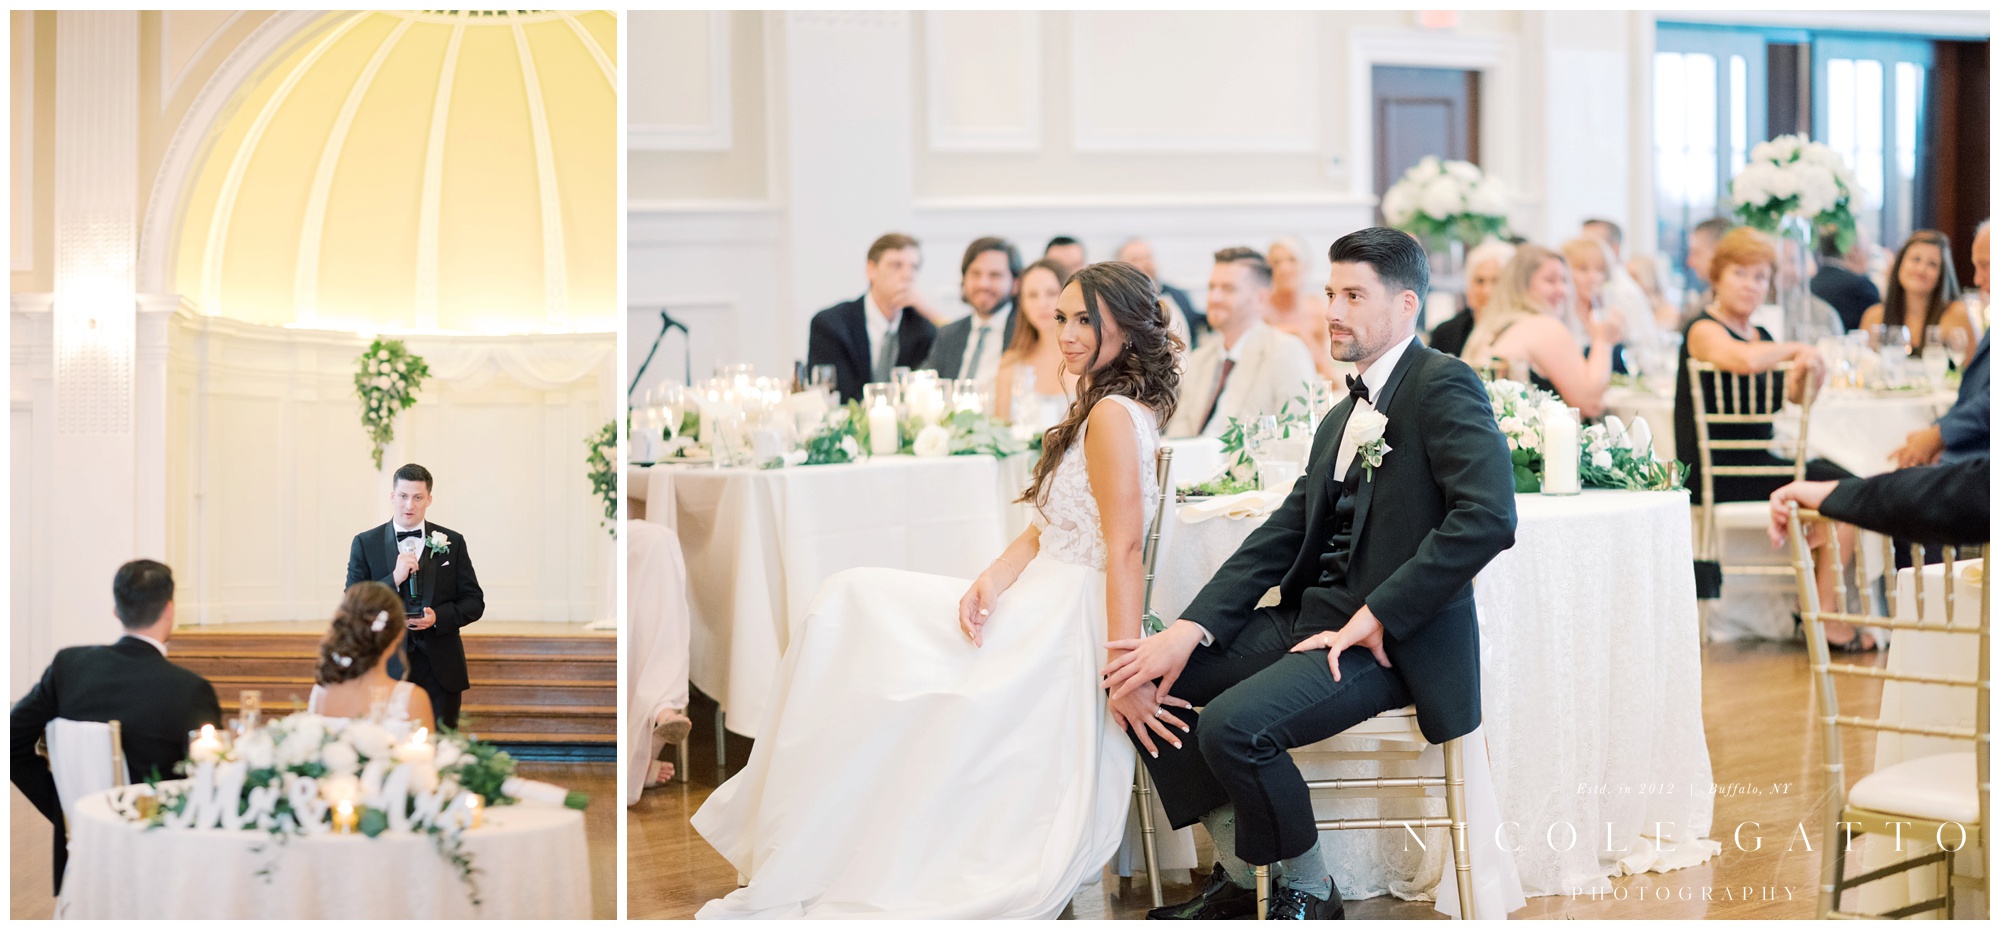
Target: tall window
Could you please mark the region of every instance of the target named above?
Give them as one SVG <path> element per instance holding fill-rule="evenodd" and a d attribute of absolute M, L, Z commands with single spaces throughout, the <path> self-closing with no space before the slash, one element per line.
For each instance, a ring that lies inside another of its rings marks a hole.
<path fill-rule="evenodd" d="M 1727 192 L 1728 181 L 1746 162 L 1749 149 L 1766 136 L 1766 59 L 1763 36 L 1733 30 L 1663 27 L 1658 30 L 1654 70 L 1654 145 L 1655 201 L 1659 249 L 1672 257 L 1673 276 L 1685 276 L 1685 240 L 1687 232 L 1703 220 L 1732 211 Z"/>
<path fill-rule="evenodd" d="M 1923 190 L 1926 183 L 1919 157 L 1926 138 L 1927 75 L 1932 63 L 1932 45 L 1928 41 L 1831 37 L 1814 41 L 1814 132 L 1847 159 L 1863 192 L 1856 219 L 1873 239 L 1893 249 L 1913 231 L 1931 222 Z"/>

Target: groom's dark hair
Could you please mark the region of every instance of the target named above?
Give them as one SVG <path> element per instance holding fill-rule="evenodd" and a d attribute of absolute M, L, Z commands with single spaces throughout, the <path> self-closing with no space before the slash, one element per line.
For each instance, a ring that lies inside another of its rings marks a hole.
<path fill-rule="evenodd" d="M 1423 247 L 1408 233 L 1397 229 L 1377 226 L 1362 229 L 1339 238 L 1329 250 L 1329 259 L 1335 263 L 1359 263 L 1369 265 L 1393 294 L 1403 290 L 1414 291 L 1420 308 L 1427 298 L 1429 281 L 1428 259 Z"/>
<path fill-rule="evenodd" d="M 394 474 L 394 480 L 399 481 L 423 482 L 427 492 L 433 490 L 433 476 L 426 468 L 418 464 L 412 463 L 400 467 Z"/>
<path fill-rule="evenodd" d="M 167 603 L 172 600 L 175 588 L 170 567 L 155 561 L 142 559 L 124 563 L 116 573 L 113 584 L 114 612 L 126 630 L 144 629 L 157 622 Z"/>

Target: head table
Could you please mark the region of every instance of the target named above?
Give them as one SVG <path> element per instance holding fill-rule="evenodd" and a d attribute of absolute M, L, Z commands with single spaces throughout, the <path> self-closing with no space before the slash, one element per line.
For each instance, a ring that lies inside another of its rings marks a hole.
<path fill-rule="evenodd" d="M 359 834 L 287 838 L 281 843 L 262 831 L 150 828 L 121 819 L 110 807 L 108 790 L 81 798 L 71 827 L 70 856 L 57 915 L 67 919 L 589 919 L 590 881 L 582 811 L 522 804 L 487 809 L 482 825 L 461 834 L 463 849 L 474 864 L 481 903 L 475 907 L 458 873 L 428 835 L 385 833 L 371 839 Z"/>

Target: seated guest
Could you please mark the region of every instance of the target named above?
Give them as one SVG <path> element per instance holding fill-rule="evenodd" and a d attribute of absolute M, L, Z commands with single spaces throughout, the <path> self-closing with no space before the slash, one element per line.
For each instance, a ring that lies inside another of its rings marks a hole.
<path fill-rule="evenodd" d="M 1315 368 L 1321 379 L 1340 384 L 1356 370 L 1354 365 L 1333 359 L 1325 318 L 1325 302 L 1305 282 L 1304 257 L 1309 253 L 1295 236 L 1283 236 L 1272 243 L 1269 249 L 1272 282 L 1270 308 L 1265 315 L 1265 321 L 1275 328 L 1299 337 L 1308 348 Z"/>
<path fill-rule="evenodd" d="M 1810 292 L 1833 307 L 1840 317 L 1845 330 L 1859 329 L 1865 311 L 1881 302 L 1880 291 L 1866 275 L 1869 250 L 1865 232 L 1861 226 L 1857 225 L 1851 247 L 1843 252 L 1839 247 L 1837 229 L 1829 227 L 1820 230 L 1817 247 L 1819 252 L 1819 268 L 1810 281 Z"/>
<path fill-rule="evenodd" d="M 1712 303 L 1684 329 L 1674 408 L 1675 441 L 1679 456 L 1690 463 L 1686 483 L 1695 504 L 1705 503 L 1694 416 L 1694 384 L 1688 364 L 1691 359 L 1707 362 L 1726 372 L 1739 375 L 1765 372 L 1786 361 L 1794 363 L 1784 385 L 1787 399 L 1798 403 L 1809 385 L 1816 386 L 1824 377 L 1824 368 L 1815 348 L 1803 343 L 1773 341 L 1768 331 L 1749 322 L 1751 314 L 1763 303 L 1777 269 L 1778 256 L 1768 237 L 1750 228 L 1738 228 L 1721 238 L 1710 261 Z M 1715 502 L 1763 500 L 1787 481 L 1781 476 L 1717 476 L 1713 478 Z M 1714 451 L 1715 465 L 1791 467 L 1791 462 L 1762 449 Z M 1842 561 L 1825 552 L 1817 561 L 1821 604 L 1836 605 Z M 1709 430 L 1711 439 L 1770 441 L 1773 434 L 1769 424 L 1715 424 Z M 1863 652 L 1874 648 L 1873 638 L 1840 624 L 1828 624 L 1829 644 L 1838 651 Z M 1806 462 L 1805 473 L 1809 480 L 1834 480 L 1851 477 L 1848 471 L 1822 458 Z M 1850 558 L 1855 546 L 1853 527 L 1839 526 L 1840 553 Z M 1704 377 L 1701 389 L 1713 409 L 1716 386 Z"/>
<path fill-rule="evenodd" d="M 1736 227 L 1732 220 L 1722 217 L 1713 217 L 1698 224 L 1686 234 L 1686 268 L 1693 274 L 1686 292 L 1679 324 L 1682 328 L 1704 309 L 1709 301 L 1710 263 L 1715 247 L 1724 236 Z"/>
<path fill-rule="evenodd" d="M 1016 323 L 1012 299 L 1020 266 L 1019 254 L 1011 242 L 998 237 L 982 237 L 969 244 L 961 263 L 961 297 L 970 309 L 969 315 L 939 328 L 930 356 L 922 366 L 936 371 L 944 379 L 971 379 L 983 386 L 991 385 L 999 369 L 999 356 L 1012 338 Z"/>
<path fill-rule="evenodd" d="M 807 367 L 828 364 L 836 368 L 836 388 L 842 400 L 860 400 L 865 383 L 889 381 L 892 368 L 920 366 L 929 354 L 938 331 L 918 306 L 922 301 L 914 280 L 922 260 L 917 240 L 901 233 L 889 233 L 877 239 L 868 250 L 866 270 L 868 289 L 861 297 L 827 308 L 811 318 Z"/>
<path fill-rule="evenodd" d="M 1502 367 L 1514 378 L 1556 393 L 1587 418 L 1600 417 L 1604 410 L 1603 399 L 1622 329 L 1615 313 L 1607 312 L 1591 317 L 1588 356 L 1581 348 L 1571 325 L 1582 326 L 1567 310 L 1571 301 L 1567 268 L 1561 255 L 1546 248 L 1530 244 L 1519 247 L 1503 269 L 1485 315 L 1476 321 L 1461 357 L 1475 368 Z"/>
<path fill-rule="evenodd" d="M 1271 268 L 1260 254 L 1248 248 L 1236 247 L 1216 252 L 1207 298 L 1208 317 L 1218 336 L 1188 355 L 1181 382 L 1179 404 L 1165 431 L 1168 437 L 1220 436 L 1231 417 L 1245 422 L 1260 416 L 1277 414 L 1288 400 L 1306 393 L 1317 375 L 1303 342 L 1264 323 L 1272 280 Z"/>
<path fill-rule="evenodd" d="M 1503 268 L 1514 255 L 1515 246 L 1498 239 L 1487 239 L 1467 255 L 1465 264 L 1467 284 L 1464 300 L 1465 310 L 1434 327 L 1429 334 L 1429 346 L 1442 353 L 1457 356 L 1462 352 L 1478 317 L 1485 312 Z"/>
<path fill-rule="evenodd" d="M 1939 231 L 1925 229 L 1914 232 L 1898 251 L 1890 267 L 1887 289 L 1882 302 L 1864 311 L 1860 327 L 1871 335 L 1871 342 L 1877 344 L 1883 325 L 1907 327 L 1909 352 L 1914 356 L 1924 349 L 1928 327 L 1938 327 L 1947 346 L 1959 339 L 1962 346 L 1971 346 L 1977 339 L 1963 303 L 1959 303 L 1959 287 L 1947 237 Z"/>
<path fill-rule="evenodd" d="M 1058 301 L 1067 279 L 1062 263 L 1044 258 L 1028 266 L 1021 275 L 1018 303 L 1021 321 L 1002 359 L 995 385 L 995 417 L 1042 431 L 1060 423 L 1074 395 L 1079 373 L 1068 371 L 1061 353 L 1056 318 Z M 1016 401 L 1032 405 L 1032 409 L 1015 409 Z"/>
<path fill-rule="evenodd" d="M 66 830 L 57 788 L 48 761 L 36 752 L 36 744 L 52 719 L 120 723 L 129 784 L 139 784 L 151 777 L 174 778 L 176 765 L 185 758 L 189 733 L 207 724 L 220 726 L 222 718 L 215 688 L 201 676 L 167 660 L 167 644 L 175 626 L 174 583 L 168 566 L 149 560 L 136 560 L 119 567 L 112 584 L 114 611 L 126 633 L 113 645 L 71 647 L 60 650 L 39 680 L 11 710 L 11 782 L 54 826 L 54 880 L 59 893 L 66 863 Z"/>
<path fill-rule="evenodd" d="M 1085 249 L 1080 241 L 1067 235 L 1059 235 L 1054 237 L 1046 244 L 1043 258 L 1054 260 L 1063 265 L 1066 270 L 1066 277 L 1073 274 L 1087 263 Z"/>
<path fill-rule="evenodd" d="M 1982 457 L 1949 464 L 1903 469 L 1868 478 L 1849 478 L 1836 481 L 1799 481 L 1786 484 L 1771 494 L 1771 538 L 1775 546 L 1784 544 L 1789 522 L 1789 503 L 1817 511 L 1827 518 L 1896 538 L 1914 540 L 1927 545 L 1982 545 L 1990 541 L 1990 459 Z"/>
<path fill-rule="evenodd" d="M 314 685 L 308 696 L 307 712 L 329 717 L 350 718 L 378 716 L 383 720 L 408 720 L 421 727 L 436 728 L 436 719 L 428 694 L 408 680 L 399 681 L 389 675 L 386 667 L 405 637 L 406 625 L 403 598 L 393 589 L 379 581 L 361 581 L 348 587 L 318 648 Z"/>
<path fill-rule="evenodd" d="M 1587 219 L 1582 225 L 1583 237 L 1599 241 L 1607 252 L 1606 265 L 1605 302 L 1622 312 L 1628 341 L 1641 338 L 1650 339 L 1657 334 L 1657 324 L 1653 317 L 1651 303 L 1644 289 L 1633 279 L 1624 262 L 1622 252 L 1622 229 L 1609 219 Z"/>
<path fill-rule="evenodd" d="M 1971 357 L 1963 368 L 1958 396 L 1952 407 L 1932 425 L 1908 434 L 1905 444 L 1890 456 L 1898 468 L 1990 458 L 1990 328 L 1981 338 Z M 1975 287 L 1983 299 L 1990 300 L 1990 245 L 1989 222 L 1981 222 L 1972 244 Z"/>
<path fill-rule="evenodd" d="M 1665 296 L 1659 270 L 1659 266 L 1654 256 L 1645 254 L 1635 256 L 1626 262 L 1627 271 L 1646 297 L 1653 314 L 1656 325 L 1664 331 L 1678 330 L 1679 313 Z"/>
<path fill-rule="evenodd" d="M 1624 339 L 1635 344 L 1650 344 L 1656 337 L 1651 308 L 1635 284 L 1628 291 L 1617 286 L 1623 274 L 1608 246 L 1596 238 L 1581 236 L 1565 242 L 1561 250 L 1570 271 L 1575 294 L 1574 308 L 1587 327 L 1590 318 L 1607 311 L 1615 313 L 1622 325 Z M 1614 354 L 1613 371 L 1624 372 L 1620 359 Z"/>
<path fill-rule="evenodd" d="M 1140 238 L 1133 238 L 1124 243 L 1117 252 L 1117 260 L 1132 264 L 1152 279 L 1159 288 L 1163 297 L 1171 301 L 1174 309 L 1180 318 L 1177 325 L 1169 325 L 1176 332 L 1182 334 L 1189 348 L 1193 348 L 1207 332 L 1206 316 L 1195 308 L 1186 292 L 1164 281 L 1159 277 L 1152 249 L 1146 241 Z"/>

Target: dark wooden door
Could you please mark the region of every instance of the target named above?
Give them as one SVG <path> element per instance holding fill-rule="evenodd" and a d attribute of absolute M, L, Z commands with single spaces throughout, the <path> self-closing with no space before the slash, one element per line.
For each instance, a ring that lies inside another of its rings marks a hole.
<path fill-rule="evenodd" d="M 1377 66 L 1372 69 L 1372 102 L 1374 118 L 1374 190 L 1378 195 L 1387 190 L 1406 170 L 1427 155 L 1478 163 L 1479 77 L 1478 71 L 1453 69 Z"/>

